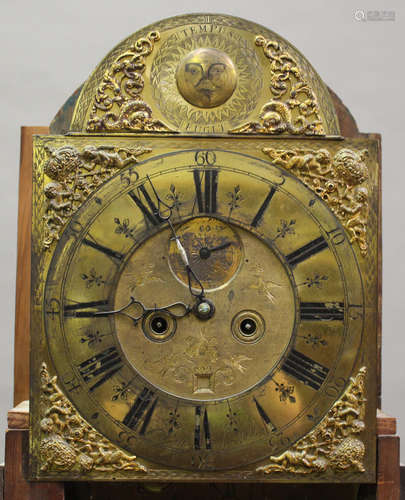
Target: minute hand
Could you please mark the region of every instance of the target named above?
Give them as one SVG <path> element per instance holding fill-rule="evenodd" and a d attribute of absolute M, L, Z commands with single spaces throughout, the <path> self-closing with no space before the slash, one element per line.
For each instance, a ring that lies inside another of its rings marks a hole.
<path fill-rule="evenodd" d="M 168 222 L 171 230 L 182 260 L 185 266 L 187 272 L 188 280 L 188 284 L 190 293 L 200 301 L 204 300 L 205 294 L 204 287 L 190 265 L 187 253 L 180 240 L 169 217 Z M 193 290 L 193 287 L 192 283 L 193 279 L 200 289 L 200 291 L 197 295 Z"/>

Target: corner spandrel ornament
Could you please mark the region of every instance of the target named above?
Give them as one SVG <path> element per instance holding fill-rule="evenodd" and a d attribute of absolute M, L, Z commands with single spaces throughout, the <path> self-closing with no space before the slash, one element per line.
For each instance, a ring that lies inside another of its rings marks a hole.
<path fill-rule="evenodd" d="M 137 177 L 137 172 L 130 169 L 136 164 L 140 155 L 151 152 L 150 148 L 142 147 L 128 148 L 104 146 L 96 147 L 92 145 L 85 146 L 81 151 L 71 145 L 66 145 L 53 149 L 45 147 L 49 156 L 44 167 L 44 173 L 48 179 L 44 186 L 44 193 L 46 198 L 44 218 L 45 224 L 45 235 L 42 246 L 47 249 L 60 238 L 61 231 L 76 211 L 91 194 L 103 183 L 125 167 L 130 167 L 121 180 L 125 183 L 130 181 L 127 177 L 131 175 Z"/>
<path fill-rule="evenodd" d="M 128 455 L 100 434 L 83 419 L 57 386 L 57 376 L 51 376 L 45 363 L 42 363 L 40 374 L 41 385 L 40 400 L 41 413 L 40 430 L 40 472 L 65 471 L 75 471 L 85 474 L 92 471 L 103 472 L 129 471 L 146 473 L 147 469 L 136 460 L 136 456 Z"/>
<path fill-rule="evenodd" d="M 333 406 L 326 416 L 313 431 L 297 442 L 288 450 L 277 456 L 271 456 L 269 464 L 257 468 L 257 472 L 268 474 L 284 472 L 298 474 L 322 473 L 331 470 L 338 472 L 348 471 L 365 472 L 363 461 L 365 453 L 365 446 L 362 440 L 357 436 L 365 430 L 365 414 L 366 406 L 365 389 L 366 367 L 362 367 L 355 377 L 351 378 L 348 386 L 343 395 Z"/>
<path fill-rule="evenodd" d="M 365 162 L 368 154 L 367 150 L 356 150 L 342 148 L 332 155 L 326 148 L 315 149 L 303 148 L 289 150 L 285 149 L 264 148 L 263 151 L 275 165 L 280 166 L 290 171 L 299 178 L 321 198 L 326 202 L 334 214 L 340 219 L 350 236 L 350 242 L 358 244 L 361 253 L 364 257 L 368 252 L 367 235 L 367 224 L 369 212 L 369 192 L 367 186 L 369 175 L 368 168 Z"/>

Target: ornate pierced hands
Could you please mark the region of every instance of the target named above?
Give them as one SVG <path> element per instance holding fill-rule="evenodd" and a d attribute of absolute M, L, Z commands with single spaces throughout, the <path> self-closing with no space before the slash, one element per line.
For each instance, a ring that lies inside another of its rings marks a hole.
<path fill-rule="evenodd" d="M 189 291 L 192 296 L 196 299 L 196 303 L 192 309 L 193 313 L 200 319 L 205 320 L 211 318 L 214 314 L 215 308 L 212 302 L 205 298 L 205 292 L 204 287 L 197 275 L 190 264 L 187 253 L 178 236 L 171 220 L 171 218 L 173 211 L 173 205 L 166 204 L 159 196 L 149 176 L 147 176 L 157 202 L 157 209 L 155 215 L 159 216 L 160 220 L 167 222 L 172 233 L 172 238 L 176 243 L 182 261 L 186 269 Z M 211 251 L 215 251 L 229 246 L 226 244 L 207 250 Z"/>
<path fill-rule="evenodd" d="M 157 211 L 155 215 L 159 216 L 161 220 L 168 222 L 172 235 L 172 239 L 175 241 L 181 257 L 186 269 L 188 278 L 188 286 L 191 295 L 196 298 L 199 304 L 204 300 L 205 294 L 204 287 L 189 263 L 188 255 L 175 231 L 171 218 L 173 211 L 173 206 L 166 203 L 159 196 L 149 176 L 147 177 L 157 201 Z M 197 288 L 193 285 L 197 285 L 198 292 L 193 291 Z"/>
<path fill-rule="evenodd" d="M 160 307 L 155 306 L 150 308 L 145 306 L 144 304 L 133 297 L 131 297 L 129 303 L 118 309 L 107 311 L 100 311 L 94 312 L 94 316 L 107 316 L 115 314 L 121 314 L 131 319 L 135 325 L 141 320 L 145 319 L 149 314 L 157 312 L 165 312 L 175 319 L 179 319 L 189 314 L 192 310 L 191 306 L 188 305 L 181 302 L 176 302 L 166 306 Z M 131 315 L 127 310 L 131 308 Z"/>

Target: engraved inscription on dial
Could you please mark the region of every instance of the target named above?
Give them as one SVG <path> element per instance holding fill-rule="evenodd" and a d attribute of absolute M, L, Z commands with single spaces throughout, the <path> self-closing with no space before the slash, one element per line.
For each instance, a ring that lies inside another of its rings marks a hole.
<path fill-rule="evenodd" d="M 234 276 L 240 267 L 243 256 L 242 243 L 236 231 L 229 225 L 217 219 L 209 217 L 197 217 L 178 227 L 176 231 L 187 253 L 191 266 L 206 290 L 214 290 L 227 284 Z M 171 240 L 169 246 L 169 261 L 172 271 L 177 279 L 188 286 L 188 279 L 186 271 L 175 241 Z"/>
<path fill-rule="evenodd" d="M 246 230 L 211 217 L 195 217 L 176 228 L 176 232 L 185 248 L 195 272 L 208 289 L 207 298 L 212 298 L 218 306 L 216 314 L 208 322 L 199 322 L 192 313 L 177 320 L 177 327 L 174 333 L 163 342 L 154 342 L 143 333 L 141 321 L 135 325 L 129 316 L 119 315 L 115 317 L 116 333 L 122 349 L 133 368 L 152 385 L 177 396 L 194 400 L 209 400 L 227 397 L 244 392 L 264 379 L 275 367 L 290 343 L 295 321 L 295 295 L 287 269 L 272 250 L 258 238 Z M 154 305 L 164 306 L 179 300 L 190 304 L 190 296 L 184 269 L 169 229 L 166 228 L 150 238 L 137 248 L 127 262 L 118 281 L 114 309 L 128 302 L 128 296 L 132 295 L 150 307 Z M 272 303 L 257 282 L 257 261 L 262 262 L 261 273 L 269 277 L 267 285 L 272 291 Z M 232 330 L 232 318 L 240 318 L 238 326 L 245 341 L 238 339 Z M 141 270 L 150 269 L 147 282 L 141 284 L 137 279 Z M 205 259 L 204 251 L 212 253 Z M 251 335 L 253 326 L 257 330 Z"/>

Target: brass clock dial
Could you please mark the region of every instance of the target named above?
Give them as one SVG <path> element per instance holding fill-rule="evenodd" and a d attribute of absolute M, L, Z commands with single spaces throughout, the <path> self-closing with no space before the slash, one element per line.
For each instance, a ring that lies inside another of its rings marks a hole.
<path fill-rule="evenodd" d="M 184 469 L 208 471 L 242 467 L 271 455 L 278 455 L 306 433 L 327 413 L 346 385 L 354 367 L 362 336 L 364 300 L 362 284 L 356 258 L 343 228 L 325 204 L 298 180 L 274 165 L 245 154 L 216 149 L 179 151 L 150 158 L 137 165 L 135 177 L 117 175 L 107 182 L 76 212 L 57 246 L 48 275 L 45 292 L 45 302 L 56 306 L 44 314 L 48 346 L 62 384 L 77 409 L 98 431 L 129 452 L 155 463 Z M 172 207 L 170 222 L 204 291 L 204 296 L 216 309 L 211 318 L 202 320 L 192 311 L 199 299 L 195 283 L 189 286 L 186 266 L 167 220 L 158 211 L 157 196 Z"/>

